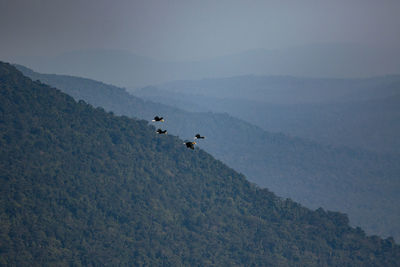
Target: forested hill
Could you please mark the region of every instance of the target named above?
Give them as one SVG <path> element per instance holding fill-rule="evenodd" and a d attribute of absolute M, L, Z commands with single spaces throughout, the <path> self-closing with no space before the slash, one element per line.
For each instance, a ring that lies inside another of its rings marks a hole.
<path fill-rule="evenodd" d="M 153 97 L 151 102 L 130 95 L 123 89 L 88 79 L 62 75 L 40 74 L 18 65 L 18 67 L 23 73 L 35 80 L 40 80 L 55 87 L 72 96 L 77 100 L 82 99 L 93 105 L 102 107 L 117 114 L 144 119 L 150 121 L 155 114 L 164 116 L 167 121 L 158 125 L 170 133 L 185 138 L 192 139 L 194 134 L 198 132 L 206 136 L 206 140 L 200 140 L 197 145 L 236 170 L 246 175 L 249 180 L 269 189 L 280 196 L 290 198 L 311 208 L 322 207 L 326 209 L 344 212 L 349 215 L 351 225 L 360 226 L 368 233 L 386 237 L 393 236 L 396 240 L 400 240 L 400 193 L 400 170 L 399 157 L 387 156 L 362 150 L 341 148 L 321 145 L 301 139 L 264 131 L 260 128 L 226 114 L 187 112 L 152 101 L 165 101 L 164 96 Z"/>
<path fill-rule="evenodd" d="M 367 237 L 361 229 L 350 228 L 346 215 L 321 210 L 312 211 L 288 200 L 281 200 L 266 189 L 260 189 L 247 182 L 245 178 L 201 150 L 188 150 L 182 144 L 182 140 L 172 136 L 157 136 L 145 121 L 115 116 L 100 109 L 95 109 L 81 100 L 78 104 L 70 97 L 53 88 L 27 78 L 9 64 L 0 63 L 0 168 L 1 190 L 0 264 L 21 266 L 66 265 L 206 265 L 312 266 L 398 266 L 400 247 L 391 239 L 383 240 L 377 237 Z"/>

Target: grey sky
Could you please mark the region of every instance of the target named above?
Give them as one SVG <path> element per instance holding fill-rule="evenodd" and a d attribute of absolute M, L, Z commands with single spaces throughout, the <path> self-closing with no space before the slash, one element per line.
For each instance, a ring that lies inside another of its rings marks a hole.
<path fill-rule="evenodd" d="M 343 42 L 360 43 L 368 45 L 400 47 L 400 1 L 379 0 L 351 0 L 241 1 L 229 0 L 215 1 L 207 0 L 187 1 L 181 0 L 161 1 L 149 0 L 139 1 L 117 0 L 0 0 L 0 59 L 8 59 L 18 56 L 45 55 L 84 49 L 123 49 L 137 54 L 155 58 L 179 60 L 209 58 L 256 48 L 276 48 L 323 42 Z"/>

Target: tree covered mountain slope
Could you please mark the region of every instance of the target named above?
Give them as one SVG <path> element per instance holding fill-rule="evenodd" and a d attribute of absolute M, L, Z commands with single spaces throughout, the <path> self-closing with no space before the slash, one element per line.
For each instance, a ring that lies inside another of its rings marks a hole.
<path fill-rule="evenodd" d="M 350 228 L 345 215 L 320 209 L 312 211 L 289 200 L 282 200 L 269 191 L 250 184 L 245 178 L 202 150 L 188 150 L 182 144 L 182 140 L 172 136 L 158 136 L 146 122 L 113 115 L 83 102 L 76 103 L 73 98 L 43 84 L 31 81 L 9 64 L 0 63 L 0 167 L 1 171 L 0 214 L 1 218 L 0 261 L 2 265 L 87 265 L 193 265 L 326 266 L 398 266 L 400 247 L 391 239 L 383 240 L 377 237 L 367 237 L 361 229 Z"/>
<path fill-rule="evenodd" d="M 377 234 L 384 237 L 393 236 L 396 240 L 400 240 L 400 197 L 398 193 L 400 189 L 400 160 L 398 156 L 388 156 L 362 150 L 325 146 L 298 138 L 264 131 L 260 128 L 226 114 L 186 112 L 163 104 L 143 100 L 129 94 L 123 89 L 91 80 L 75 77 L 58 75 L 40 74 L 28 69 L 18 66 L 23 72 L 34 80 L 38 79 L 62 90 L 77 100 L 82 99 L 93 105 L 102 107 L 117 114 L 144 119 L 150 121 L 156 114 L 166 117 L 166 122 L 157 125 L 180 137 L 190 139 L 198 132 L 206 136 L 206 140 L 199 140 L 198 145 L 236 170 L 246 175 L 249 180 L 269 189 L 280 196 L 290 198 L 311 208 L 323 208 L 348 213 L 352 226 L 361 226 L 368 234 Z M 153 101 L 162 101 L 164 96 L 154 96 Z"/>

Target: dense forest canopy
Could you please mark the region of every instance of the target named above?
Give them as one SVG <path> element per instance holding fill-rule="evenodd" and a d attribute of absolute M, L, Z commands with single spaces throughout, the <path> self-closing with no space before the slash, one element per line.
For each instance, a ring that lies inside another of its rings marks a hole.
<path fill-rule="evenodd" d="M 1 218 L 0 239 L 0 265 L 86 265 L 192 265 L 327 266 L 398 266 L 400 247 L 391 239 L 381 239 L 375 236 L 369 237 L 359 228 L 351 228 L 345 215 L 320 209 L 312 211 L 292 201 L 280 199 L 266 189 L 261 189 L 249 183 L 244 177 L 200 149 L 189 150 L 184 147 L 181 140 L 173 136 L 158 136 L 147 122 L 116 116 L 101 109 L 96 109 L 82 101 L 75 102 L 72 97 L 39 82 L 32 82 L 9 64 L 0 63 L 0 180 L 0 214 Z"/>
<path fill-rule="evenodd" d="M 22 66 L 17 66 L 25 75 L 55 87 L 72 96 L 78 101 L 82 99 L 93 105 L 118 114 L 150 121 L 157 114 L 162 114 L 166 120 L 161 124 L 169 133 L 191 140 L 196 132 L 209 136 L 205 142 L 198 142 L 197 146 L 202 148 L 234 169 L 246 175 L 249 180 L 283 197 L 292 199 L 312 209 L 322 207 L 326 209 L 344 212 L 349 215 L 351 225 L 361 227 L 368 233 L 386 237 L 393 236 L 396 240 L 400 240 L 400 197 L 398 193 L 400 189 L 400 157 L 395 155 L 385 155 L 361 149 L 345 148 L 323 145 L 303 139 L 266 131 L 256 126 L 226 114 L 207 112 L 189 112 L 153 101 L 169 102 L 171 95 L 155 93 L 148 101 L 128 94 L 124 89 L 88 79 L 62 75 L 40 74 Z M 203 81 L 200 85 L 206 90 L 207 86 L 216 84 L 228 91 L 230 85 L 235 92 L 243 91 L 241 86 L 255 86 L 252 90 L 265 94 L 262 89 L 266 82 L 285 87 L 289 86 L 288 95 L 297 90 L 298 83 L 312 86 L 305 95 L 315 99 L 319 94 L 319 86 L 324 86 L 323 92 L 331 90 L 332 82 L 339 91 L 334 93 L 338 96 L 346 94 L 346 88 L 340 86 L 352 85 L 353 92 L 360 90 L 365 91 L 366 84 L 371 97 L 376 93 L 376 88 L 384 88 L 377 85 L 390 84 L 397 79 L 395 75 L 390 79 L 355 80 L 307 79 L 276 77 L 252 79 L 255 77 L 223 79 L 217 84 L 214 79 Z M 282 112 L 276 110 L 261 118 L 253 116 L 263 122 L 273 115 L 278 117 Z M 190 104 L 200 96 L 188 98 L 181 94 L 183 103 Z M 194 86 L 198 83 L 188 81 L 171 83 L 170 87 L 179 84 Z M 379 92 L 380 95 L 393 93 L 395 88 L 385 86 L 388 90 Z M 237 110 L 242 107 L 241 103 L 236 103 Z M 219 93 L 217 86 L 214 93 Z"/>

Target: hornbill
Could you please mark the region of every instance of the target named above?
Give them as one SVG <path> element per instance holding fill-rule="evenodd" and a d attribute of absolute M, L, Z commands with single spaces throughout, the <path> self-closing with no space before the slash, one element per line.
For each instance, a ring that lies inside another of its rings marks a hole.
<path fill-rule="evenodd" d="M 151 121 L 155 122 L 159 122 L 158 121 L 164 122 L 164 121 L 163 117 L 155 116 L 153 120 Z"/>
<path fill-rule="evenodd" d="M 159 128 L 160 129 L 157 129 L 156 133 L 161 134 L 167 134 L 167 130 L 163 130 Z"/>
<path fill-rule="evenodd" d="M 186 147 L 191 149 L 194 150 L 194 145 L 197 143 L 195 142 L 184 142 L 186 143 L 182 143 L 186 145 Z"/>
<path fill-rule="evenodd" d="M 205 136 L 201 136 L 200 134 L 196 134 L 194 138 L 195 139 L 205 139 Z"/>

